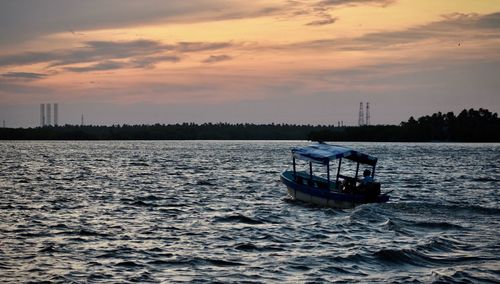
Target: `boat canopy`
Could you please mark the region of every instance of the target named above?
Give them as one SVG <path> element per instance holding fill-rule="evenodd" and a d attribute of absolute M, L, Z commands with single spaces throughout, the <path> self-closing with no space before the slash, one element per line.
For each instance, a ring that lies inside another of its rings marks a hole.
<path fill-rule="evenodd" d="M 377 159 L 376 157 L 365 154 L 346 147 L 321 143 L 311 145 L 302 147 L 297 147 L 292 149 L 292 153 L 293 157 L 299 159 L 321 164 L 327 165 L 330 161 L 342 158 L 346 158 L 353 161 L 368 165 L 375 166 Z"/>

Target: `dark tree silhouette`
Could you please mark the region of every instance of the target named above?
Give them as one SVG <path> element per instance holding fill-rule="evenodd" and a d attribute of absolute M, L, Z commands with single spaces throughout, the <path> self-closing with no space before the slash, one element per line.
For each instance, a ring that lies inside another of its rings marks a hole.
<path fill-rule="evenodd" d="M 343 141 L 449 141 L 466 142 L 500 142 L 500 120 L 497 114 L 481 108 L 477 110 L 472 109 L 464 110 L 457 116 L 452 112 L 444 114 L 440 112 L 418 118 L 411 117 L 399 125 L 384 125 L 353 127 L 336 127 L 332 125 L 323 126 L 282 124 L 260 124 L 240 123 L 236 124 L 222 123 L 206 123 L 202 124 L 188 123 L 166 125 L 162 124 L 144 125 L 80 126 L 68 125 L 56 127 L 16 128 L 0 128 L 0 139 L 19 140 L 23 139 L 30 140 L 300 140 Z"/>

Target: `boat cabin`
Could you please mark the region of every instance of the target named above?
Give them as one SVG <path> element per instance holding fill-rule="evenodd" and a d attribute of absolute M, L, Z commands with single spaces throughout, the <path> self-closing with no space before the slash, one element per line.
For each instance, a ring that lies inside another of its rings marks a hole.
<path fill-rule="evenodd" d="M 281 181 L 286 185 L 289 195 L 292 199 L 335 208 L 352 208 L 358 205 L 368 203 L 381 203 L 389 201 L 388 193 L 381 194 L 380 189 L 380 184 L 374 181 L 377 158 L 343 146 L 331 145 L 323 143 L 319 143 L 303 147 L 297 147 L 292 149 L 293 164 L 293 170 L 287 170 L 282 173 L 280 177 Z M 326 175 L 318 174 L 313 173 L 313 165 L 318 165 L 326 167 Z M 308 171 L 297 171 L 297 160 L 304 161 L 308 166 Z M 359 178 L 362 170 L 369 170 L 369 176 L 364 177 L 363 181 Z M 350 164 L 347 171 L 345 169 L 345 164 Z M 334 172 L 333 176 L 330 171 Z"/>
<path fill-rule="evenodd" d="M 303 147 L 297 147 L 292 149 L 293 165 L 293 178 L 297 183 L 317 188 L 337 190 L 345 192 L 358 192 L 369 189 L 378 191 L 377 196 L 380 192 L 380 184 L 373 182 L 377 160 L 377 158 L 346 147 L 321 143 L 316 144 Z M 318 164 L 326 167 L 326 179 L 313 174 L 313 164 Z M 362 175 L 362 171 L 368 168 L 372 181 L 363 185 L 363 186 L 356 184 L 361 181 Z M 302 160 L 309 163 L 309 172 L 297 172 L 297 160 Z M 346 160 L 351 164 L 355 164 L 355 170 L 351 169 L 348 173 L 341 172 L 342 165 Z M 335 173 L 332 179 L 331 170 L 331 166 L 336 166 Z M 373 187 L 378 187 L 378 189 L 373 189 Z"/>

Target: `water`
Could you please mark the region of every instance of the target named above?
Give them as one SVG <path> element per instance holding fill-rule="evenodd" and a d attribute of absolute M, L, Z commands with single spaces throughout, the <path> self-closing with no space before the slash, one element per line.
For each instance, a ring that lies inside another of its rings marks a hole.
<path fill-rule="evenodd" d="M 460 282 L 464 283 L 493 282 L 500 280 L 500 144 L 446 144 L 362 143 L 346 144 L 379 157 L 378 177 L 384 191 L 394 190 L 389 204 L 366 204 L 350 210 L 321 208 L 287 200 L 285 187 L 279 182 L 279 173 L 290 165 L 290 148 L 306 142 L 220 142 L 208 141 L 186 142 L 145 141 L 118 142 L 0 142 L 0 283 L 34 282 L 61 283 L 138 282 L 142 283 L 177 282 L 267 282 Z"/>

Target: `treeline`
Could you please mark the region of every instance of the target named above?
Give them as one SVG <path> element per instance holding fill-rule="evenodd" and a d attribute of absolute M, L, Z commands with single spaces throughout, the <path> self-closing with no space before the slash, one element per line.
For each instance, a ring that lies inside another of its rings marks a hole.
<path fill-rule="evenodd" d="M 473 109 L 463 110 L 457 117 L 452 111 L 445 114 L 439 112 L 416 119 L 411 116 L 407 122 L 403 122 L 399 125 L 350 127 L 343 129 L 324 129 L 311 132 L 308 137 L 311 140 L 336 141 L 386 141 L 419 142 L 445 141 L 454 142 L 500 142 L 500 119 L 497 114 L 481 108 L 478 111 Z"/>
<path fill-rule="evenodd" d="M 0 128 L 0 139 L 7 140 L 307 140 L 336 141 L 400 141 L 415 142 L 438 141 L 475 142 L 500 142 L 500 120 L 497 114 L 484 109 L 474 110 L 464 110 L 457 116 L 452 112 L 444 114 L 439 112 L 429 116 L 424 116 L 417 119 L 410 116 L 409 120 L 398 125 L 384 125 L 353 127 L 336 127 L 332 125 L 324 126 L 280 124 L 252 124 L 206 123 L 202 124 L 188 123 L 177 124 L 90 126 L 82 126 L 68 125 L 56 127 L 16 128 Z"/>
<path fill-rule="evenodd" d="M 42 127 L 22 129 L 0 129 L 0 139 L 50 140 L 300 140 L 307 139 L 309 133 L 320 130 L 333 128 L 333 126 L 294 125 L 286 124 L 247 124 L 211 123 L 198 124 L 192 123 L 184 123 L 166 125 L 162 124 L 146 125 L 129 125 L 97 126 L 80 126 L 68 125 L 56 127 Z"/>
<path fill-rule="evenodd" d="M 452 112 L 444 114 L 440 112 L 434 114 L 430 116 L 425 116 L 421 117 L 416 120 L 412 117 L 406 122 L 401 122 L 402 131 L 402 135 L 406 140 L 421 141 L 437 140 L 440 141 L 459 141 L 470 142 L 483 141 L 500 142 L 500 120 L 497 113 L 493 113 L 485 109 L 480 108 L 479 110 L 470 109 L 464 110 L 457 116 Z"/>

